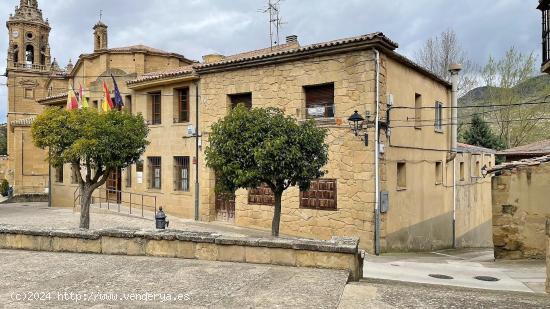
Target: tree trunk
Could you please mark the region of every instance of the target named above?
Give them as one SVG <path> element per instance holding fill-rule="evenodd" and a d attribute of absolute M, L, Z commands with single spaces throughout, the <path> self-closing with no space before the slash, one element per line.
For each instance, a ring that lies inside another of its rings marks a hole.
<path fill-rule="evenodd" d="M 91 199 L 93 191 L 89 186 L 81 186 L 81 195 L 80 200 L 81 198 L 80 205 L 81 209 L 80 210 L 80 223 L 79 227 L 82 229 L 89 229 L 90 219 L 90 209 Z"/>
<path fill-rule="evenodd" d="M 274 192 L 275 201 L 274 210 L 274 214 L 272 222 L 272 236 L 277 237 L 279 236 L 280 219 L 281 215 L 281 208 L 282 192 Z"/>

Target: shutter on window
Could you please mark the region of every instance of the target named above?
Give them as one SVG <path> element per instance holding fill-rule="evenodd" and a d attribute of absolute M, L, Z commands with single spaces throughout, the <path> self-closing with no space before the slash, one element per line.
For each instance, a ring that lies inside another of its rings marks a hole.
<path fill-rule="evenodd" d="M 329 105 L 334 105 L 334 84 L 328 84 L 326 85 L 306 87 L 305 89 L 306 97 L 306 107 L 324 106 Z"/>

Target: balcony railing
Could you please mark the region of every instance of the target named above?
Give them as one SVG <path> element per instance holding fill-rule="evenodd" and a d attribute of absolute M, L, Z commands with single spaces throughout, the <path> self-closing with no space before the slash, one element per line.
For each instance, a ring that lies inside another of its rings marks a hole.
<path fill-rule="evenodd" d="M 543 67 L 549 60 L 550 62 L 550 9 L 542 9 L 542 49 L 543 47 L 542 57 Z M 547 8 L 549 4 L 547 4 Z"/>
<path fill-rule="evenodd" d="M 298 119 L 333 119 L 335 116 L 335 105 L 320 105 L 318 106 L 313 106 L 302 108 L 298 108 L 296 111 L 296 115 Z"/>
<path fill-rule="evenodd" d="M 28 63 L 11 63 L 10 68 L 19 69 L 35 70 L 42 71 L 47 71 L 48 69 L 49 68 L 45 65 L 34 64 Z"/>

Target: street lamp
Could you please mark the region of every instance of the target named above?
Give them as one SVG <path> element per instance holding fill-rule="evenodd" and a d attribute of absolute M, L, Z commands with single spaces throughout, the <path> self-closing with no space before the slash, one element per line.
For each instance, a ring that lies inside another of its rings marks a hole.
<path fill-rule="evenodd" d="M 364 118 L 359 114 L 357 110 L 348 118 L 348 122 L 352 132 L 354 132 L 355 136 L 358 136 L 359 134 L 366 122 Z M 365 146 L 368 146 L 368 133 L 366 132 L 365 131 L 363 141 L 364 139 Z M 366 117 L 369 118 L 369 115 L 367 111 Z"/>
<path fill-rule="evenodd" d="M 356 137 L 358 134 L 362 129 L 364 124 L 364 118 L 359 114 L 357 110 L 348 118 L 348 122 L 351 129 L 354 133 Z"/>

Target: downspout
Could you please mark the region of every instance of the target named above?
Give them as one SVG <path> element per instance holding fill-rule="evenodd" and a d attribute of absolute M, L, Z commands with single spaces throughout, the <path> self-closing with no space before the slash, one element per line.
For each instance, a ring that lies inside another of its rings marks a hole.
<path fill-rule="evenodd" d="M 380 224 L 380 209 L 379 166 L 379 145 L 380 141 L 379 134 L 379 100 L 380 96 L 379 89 L 380 65 L 380 55 L 377 49 L 373 49 L 376 56 L 375 60 L 376 64 L 376 70 L 375 87 L 376 91 L 375 98 L 376 111 L 375 118 L 375 154 L 374 152 L 375 160 L 375 232 L 375 254 L 380 256 Z"/>
<path fill-rule="evenodd" d="M 199 90 L 198 81 L 195 84 L 195 99 L 196 97 L 195 112 L 196 123 L 195 134 L 195 203 L 194 216 L 195 221 L 199 221 L 200 218 L 199 213 Z"/>
<path fill-rule="evenodd" d="M 459 64 L 451 64 L 449 68 L 449 72 L 451 73 L 451 82 L 452 86 L 451 99 L 451 111 L 452 115 L 451 128 L 451 148 L 449 153 L 447 157 L 447 162 L 453 161 L 453 183 L 452 187 L 453 193 L 453 207 L 452 230 L 452 247 L 456 249 L 456 216 L 457 200 L 456 177 L 456 158 L 457 154 L 458 116 L 458 91 L 459 73 L 463 67 Z"/>

